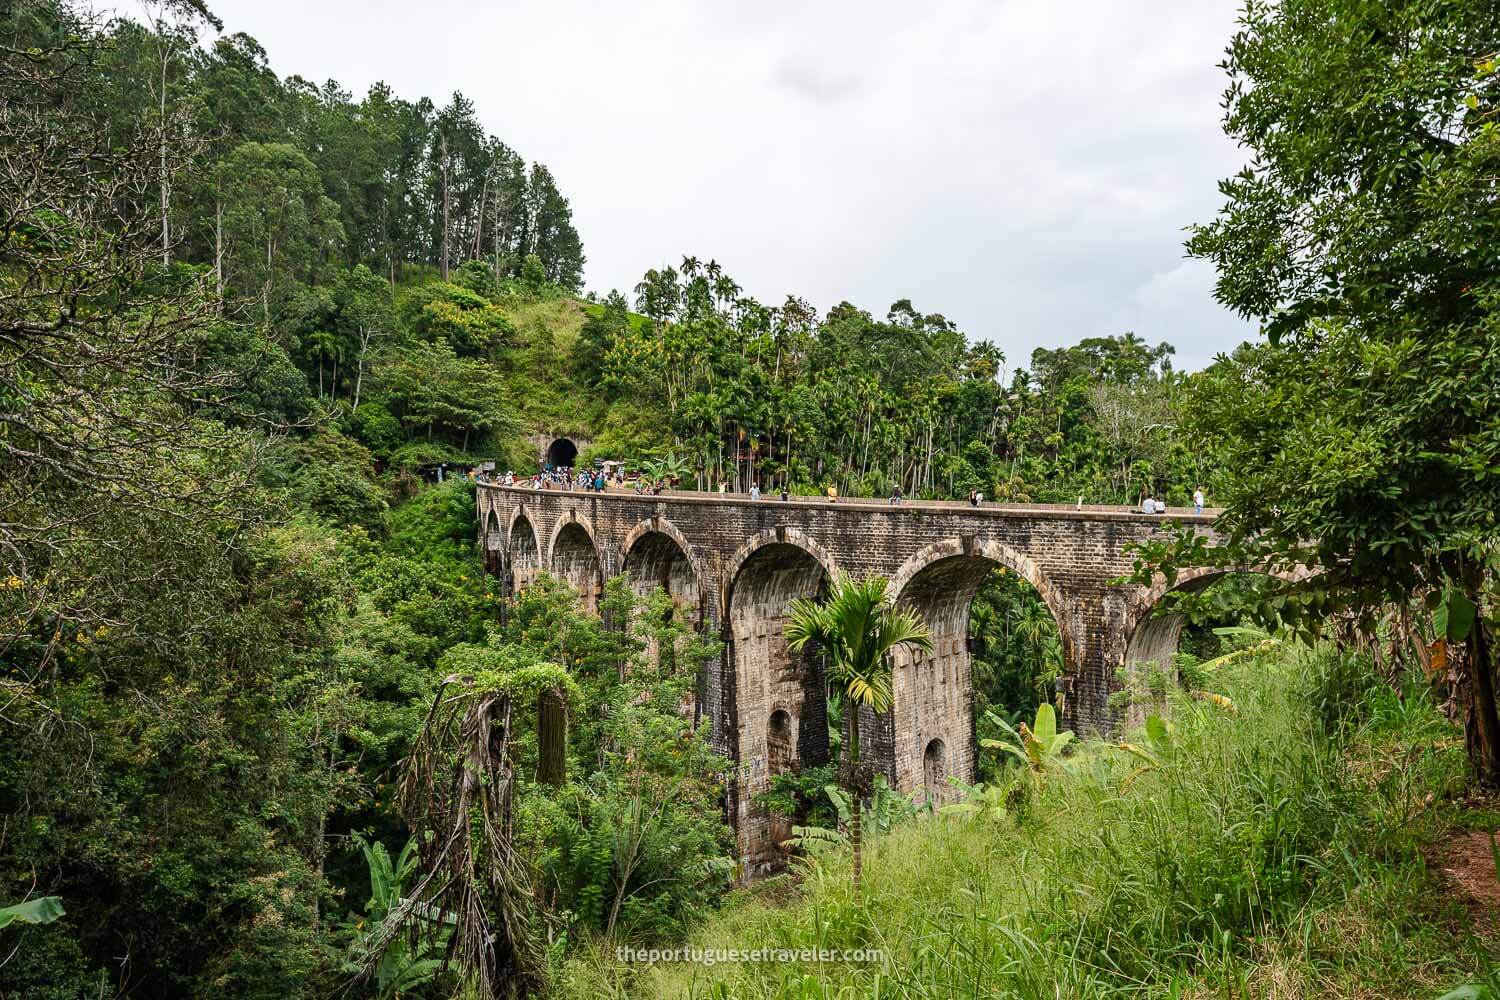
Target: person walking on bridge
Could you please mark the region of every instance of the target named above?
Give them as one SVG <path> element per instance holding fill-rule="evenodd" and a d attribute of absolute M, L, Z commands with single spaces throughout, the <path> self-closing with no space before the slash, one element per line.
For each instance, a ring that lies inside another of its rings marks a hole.
<path fill-rule="evenodd" d="M 1195 514 L 1202 514 L 1205 503 L 1205 495 L 1202 486 L 1200 485 L 1195 488 L 1193 496 Z"/>
<path fill-rule="evenodd" d="M 827 489 L 827 495 L 829 503 L 836 503 L 838 498 L 838 491 L 835 484 L 830 483 Z"/>
<path fill-rule="evenodd" d="M 761 493 L 758 482 L 752 482 L 750 490 L 750 499 L 753 501 L 759 501 L 761 497 Z"/>

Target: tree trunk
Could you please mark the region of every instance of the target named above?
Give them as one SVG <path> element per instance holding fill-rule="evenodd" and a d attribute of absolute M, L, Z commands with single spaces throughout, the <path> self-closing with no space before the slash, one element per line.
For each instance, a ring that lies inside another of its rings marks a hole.
<path fill-rule="evenodd" d="M 846 697 L 844 709 L 850 713 L 850 737 L 851 767 L 854 778 L 850 787 L 851 809 L 851 837 L 853 886 L 857 900 L 862 896 L 862 798 L 858 771 L 860 762 L 859 743 L 859 705 Z"/>
<path fill-rule="evenodd" d="M 442 197 L 441 277 L 444 282 L 449 281 L 449 217 L 450 203 L 449 199 L 450 171 L 446 134 L 442 134 L 440 138 L 442 165 L 443 188 Z"/>
<path fill-rule="evenodd" d="M 215 203 L 215 268 L 216 290 L 218 302 L 217 310 L 222 314 L 225 283 L 224 278 L 223 253 L 222 200 L 221 196 L 220 181 L 216 178 Z"/>
<path fill-rule="evenodd" d="M 538 700 L 538 736 L 539 758 L 537 778 L 539 783 L 561 788 L 566 781 L 567 737 L 567 705 L 556 691 L 544 691 Z"/>
<path fill-rule="evenodd" d="M 353 398 L 352 412 L 357 412 L 360 401 L 364 360 L 372 334 L 367 328 L 366 330 L 361 330 L 359 352 L 357 359 L 357 370 Z"/>
<path fill-rule="evenodd" d="M 1492 788 L 1500 787 L 1500 715 L 1496 701 L 1495 668 L 1491 640 L 1484 618 L 1481 593 L 1476 590 L 1472 596 L 1480 605 L 1468 642 L 1469 693 L 1470 707 L 1466 724 L 1466 744 L 1480 784 Z"/>
<path fill-rule="evenodd" d="M 169 179 L 167 164 L 167 75 L 170 62 L 170 46 L 160 49 L 161 71 L 160 79 L 159 156 L 159 176 L 161 223 L 161 246 L 163 267 L 169 264 L 171 251 L 169 217 L 170 198 Z"/>

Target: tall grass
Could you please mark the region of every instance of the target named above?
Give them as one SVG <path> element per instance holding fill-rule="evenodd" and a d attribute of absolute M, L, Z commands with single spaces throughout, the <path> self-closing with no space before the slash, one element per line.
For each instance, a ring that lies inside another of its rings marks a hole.
<path fill-rule="evenodd" d="M 1085 744 L 1065 770 L 1051 773 L 1011 817 L 994 823 L 933 815 L 899 828 L 871 845 L 863 903 L 851 891 L 847 857 L 811 863 L 791 903 L 752 890 L 728 906 L 690 943 L 705 948 L 881 949 L 882 961 L 867 963 L 619 966 L 602 950 L 570 964 L 561 989 L 579 996 L 798 997 L 1429 997 L 1473 969 L 1458 905 L 1436 893 L 1418 848 L 1443 828 L 1443 802 L 1465 782 L 1464 756 L 1454 732 L 1425 700 L 1376 685 L 1361 665 L 1332 653 L 1304 651 L 1244 662 L 1218 680 L 1237 711 L 1185 697 L 1173 701 L 1171 747 L 1153 768 L 1107 744 Z"/>

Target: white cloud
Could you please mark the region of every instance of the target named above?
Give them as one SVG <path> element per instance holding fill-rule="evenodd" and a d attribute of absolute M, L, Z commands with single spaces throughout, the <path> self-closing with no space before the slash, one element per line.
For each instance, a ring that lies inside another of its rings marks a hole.
<path fill-rule="evenodd" d="M 426 94 L 441 102 L 456 88 L 473 99 L 487 127 L 527 156 L 547 162 L 572 203 L 589 258 L 587 281 L 592 289 L 631 288 L 644 270 L 688 254 L 717 258 L 749 292 L 771 302 L 795 292 L 826 308 L 845 298 L 879 314 L 898 297 L 949 316 L 973 337 L 994 340 L 1019 364 L 1036 348 L 1124 330 L 1177 344 L 1181 360 L 1199 364 L 1252 332 L 1211 300 L 1211 270 L 1182 260 L 1183 226 L 1210 218 L 1218 206 L 1217 179 L 1238 169 L 1243 157 L 1220 132 L 1221 53 L 1234 29 L 1236 0 L 1093 1 L 1068 4 L 983 0 L 697 3 L 679 0 L 608 4 L 586 0 L 430 1 L 422 5 L 346 0 L 213 0 L 229 31 L 246 30 L 268 47 L 276 71 L 339 81 L 357 94 L 380 78 L 408 97 Z"/>

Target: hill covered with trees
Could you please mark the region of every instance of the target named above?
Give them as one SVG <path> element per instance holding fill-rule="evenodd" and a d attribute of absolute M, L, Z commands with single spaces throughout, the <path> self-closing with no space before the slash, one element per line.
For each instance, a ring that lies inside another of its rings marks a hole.
<path fill-rule="evenodd" d="M 1400 12 L 1321 0 L 1304 21 L 1254 8 L 1231 65 L 1258 82 L 1235 104 L 1230 127 L 1264 154 L 1259 174 L 1226 184 L 1226 213 L 1192 242 L 1221 266 L 1221 297 L 1275 332 L 1198 373 L 1174 371 L 1171 347 L 1125 333 L 1010 358 L 925 306 L 756 302 L 712 259 L 649 268 L 635 288 L 583 297 L 583 244 L 552 174 L 486 132 L 478 108 L 275 75 L 266 52 L 193 0 L 148 3 L 146 21 L 96 19 L 70 0 L 0 4 L 0 735 L 0 994 L 30 997 L 482 997 L 529 992 L 862 995 L 1004 982 L 1018 995 L 1111 995 L 1411 991 L 1494 974 L 1493 945 L 1465 935 L 1465 897 L 1437 874 L 1449 841 L 1475 845 L 1498 823 L 1475 778 L 1493 777 L 1495 580 L 1496 347 L 1493 183 L 1496 24 L 1474 5 Z M 768 804 L 798 820 L 798 879 L 737 895 L 720 760 L 682 705 L 720 644 L 673 617 L 669 599 L 611 583 L 596 617 L 555 581 L 502 596 L 475 548 L 473 483 L 429 474 L 486 460 L 530 472 L 538 433 L 588 439 L 582 458 L 666 463 L 689 485 L 880 495 L 1134 505 L 1146 493 L 1185 505 L 1195 484 L 1228 501 L 1233 544 L 1211 555 L 1185 537 L 1141 553 L 1143 574 L 1186 560 L 1319 565 L 1318 580 L 1294 591 L 1235 584 L 1173 606 L 1193 620 L 1175 669 L 1121 695 L 1157 719 L 1122 747 L 1099 743 L 1030 761 L 1062 650 L 1046 605 L 1014 574 L 996 573 L 969 619 L 982 782 L 945 815 L 879 790 L 870 797 L 870 897 L 847 891 L 844 811 L 831 765 L 780 783 Z M 614 965 L 611 945 L 749 941 L 868 947 L 891 935 L 892 967 L 737 969 L 706 979 Z M 438 883 L 460 887 L 466 905 L 421 907 Z M 1305 91 L 1352 112 L 1332 123 L 1300 102 Z M 501 700 L 511 711 L 501 735 L 475 722 Z M 1443 123 L 1429 144 L 1401 138 L 1414 121 Z M 1332 37 L 1323 22 L 1374 26 Z"/>

